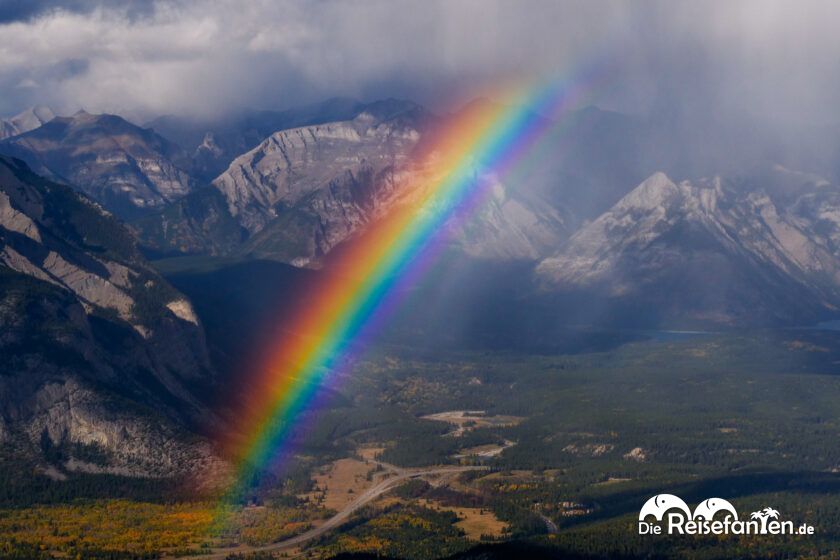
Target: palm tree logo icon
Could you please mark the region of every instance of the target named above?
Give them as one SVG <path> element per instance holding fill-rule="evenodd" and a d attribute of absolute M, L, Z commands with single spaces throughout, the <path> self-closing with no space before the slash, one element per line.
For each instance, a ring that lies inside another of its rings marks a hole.
<path fill-rule="evenodd" d="M 769 519 L 779 519 L 779 512 L 771 507 L 765 507 L 764 509 L 751 513 L 750 519 L 755 520 L 759 520 L 761 524 L 760 531 L 761 534 L 767 534 L 767 524 Z"/>

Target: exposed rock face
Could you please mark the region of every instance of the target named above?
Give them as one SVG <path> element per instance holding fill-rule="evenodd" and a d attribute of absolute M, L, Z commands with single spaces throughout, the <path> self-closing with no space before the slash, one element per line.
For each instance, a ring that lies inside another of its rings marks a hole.
<path fill-rule="evenodd" d="M 106 458 L 99 468 L 144 476 L 163 476 L 214 463 L 209 447 L 190 435 L 189 430 L 216 423 L 199 396 L 213 381 L 200 325 L 188 301 L 152 270 L 137 252 L 132 237 L 118 222 L 100 208 L 66 187 L 37 178 L 21 161 L 0 157 L 0 386 L 0 438 L 15 442 L 36 455 L 46 447 L 63 448 L 66 460 L 79 445 L 94 448 Z"/>
<path fill-rule="evenodd" d="M 206 121 L 170 116 L 155 119 L 146 125 L 191 153 L 192 164 L 191 172 L 202 181 L 210 182 L 226 170 L 235 158 L 250 150 L 277 131 L 325 123 L 351 120 L 366 109 L 366 105 L 353 99 L 335 98 L 323 102 L 282 111 L 249 111 L 216 121 Z"/>
<path fill-rule="evenodd" d="M 533 194 L 523 196 L 520 192 L 512 191 L 492 177 L 481 178 L 491 185 L 492 196 L 475 217 L 465 223 L 457 221 L 450 225 L 455 243 L 469 256 L 481 259 L 504 260 L 536 260 L 553 253 L 568 236 L 569 218 L 564 210 L 550 204 L 545 200 Z"/>
<path fill-rule="evenodd" d="M 0 226 L 4 227 L 5 229 L 19 233 L 29 238 L 38 243 L 42 242 L 40 233 L 34 221 L 25 214 L 12 207 L 9 196 L 4 193 L 0 193 Z"/>
<path fill-rule="evenodd" d="M 197 315 L 195 313 L 190 303 L 185 299 L 179 299 L 168 302 L 166 306 L 174 315 L 183 320 L 197 325 L 199 324 Z"/>
<path fill-rule="evenodd" d="M 0 140 L 18 135 L 36 129 L 56 117 L 50 108 L 43 106 L 35 106 L 20 113 L 12 118 L 0 120 Z"/>
<path fill-rule="evenodd" d="M 122 216 L 134 216 L 145 210 L 156 208 L 182 197 L 191 191 L 195 183 L 186 170 L 189 164 L 182 150 L 151 131 L 140 128 L 115 115 L 96 115 L 80 112 L 71 117 L 58 117 L 38 128 L 6 140 L 0 146 L 0 151 L 23 159 L 37 172 L 52 179 L 72 185 L 102 204 L 106 208 Z"/>
<path fill-rule="evenodd" d="M 47 381 L 31 394 L 24 394 L 0 382 L 0 394 L 21 398 L 11 416 L 12 422 L 17 421 L 28 439 L 42 446 L 49 445 L 59 447 L 70 443 L 88 447 L 110 454 L 109 460 L 94 463 L 69 455 L 61 465 L 68 471 L 102 472 L 129 476 L 154 477 L 177 475 L 188 469 L 214 469 L 219 461 L 213 456 L 210 446 L 205 443 L 184 444 L 184 431 L 171 422 L 163 422 L 151 415 L 125 408 L 117 399 L 110 398 L 81 379 L 68 375 L 52 381 Z"/>
<path fill-rule="evenodd" d="M 384 103 L 372 105 L 352 120 L 320 124 L 275 132 L 253 149 L 235 159 L 228 169 L 213 182 L 213 188 L 200 191 L 167 209 L 154 219 L 144 219 L 135 224 L 146 242 L 157 249 L 218 254 L 236 254 L 247 253 L 301 265 L 312 263 L 381 214 L 399 195 L 397 184 L 405 178 L 410 154 L 419 141 L 425 113 L 414 104 Z"/>
<path fill-rule="evenodd" d="M 390 101 L 371 104 L 353 119 L 278 131 L 232 162 L 228 169 L 212 182 L 214 188 L 202 191 L 161 213 L 159 219 L 137 222 L 143 238 L 156 249 L 197 253 L 242 254 L 278 260 L 300 266 L 315 266 L 336 246 L 354 237 L 398 205 L 412 204 L 425 189 L 442 178 L 430 154 L 417 155 L 422 138 L 438 121 L 413 103 Z M 567 235 L 567 216 L 540 194 L 508 189 L 493 177 L 476 168 L 476 178 L 493 192 L 487 205 L 476 219 L 448 224 L 452 241 L 473 257 L 498 259 L 535 259 L 550 254 Z"/>
<path fill-rule="evenodd" d="M 757 319 L 789 317 L 793 311 L 813 318 L 840 304 L 840 253 L 830 237 L 836 223 L 832 219 L 835 199 L 826 183 L 806 183 L 791 205 L 752 184 L 727 183 L 719 179 L 707 181 L 674 183 L 664 173 L 656 173 L 619 201 L 615 206 L 574 234 L 559 254 L 543 260 L 537 268 L 537 276 L 547 290 L 565 292 L 578 290 L 595 291 L 608 298 L 631 300 L 657 306 L 662 313 L 731 324 L 751 315 Z"/>
<path fill-rule="evenodd" d="M 351 182 L 358 177 L 375 175 L 388 168 L 393 169 L 406 159 L 421 136 L 416 129 L 378 121 L 370 113 L 363 113 L 352 121 L 326 124 L 277 132 L 263 142 L 255 149 L 235 159 L 227 171 L 218 177 L 212 184 L 226 197 L 230 213 L 252 234 L 264 228 L 266 224 L 277 216 L 280 204 L 286 207 L 295 206 L 306 196 L 342 182 Z"/>
<path fill-rule="evenodd" d="M 116 310 L 121 319 L 128 320 L 132 318 L 132 309 L 135 303 L 132 298 L 108 279 L 87 271 L 67 261 L 54 251 L 50 251 L 44 259 L 41 268 L 62 285 L 68 288 L 82 300 L 89 303 L 103 308 Z"/>
<path fill-rule="evenodd" d="M 406 194 L 401 190 L 400 174 L 389 167 L 378 170 L 364 163 L 356 169 L 342 172 L 323 188 L 315 191 L 304 197 L 292 208 L 280 212 L 278 216 L 249 239 L 244 250 L 255 256 L 283 261 L 298 266 L 317 265 L 319 259 L 328 253 L 337 245 L 363 230 L 365 226 L 383 215 Z"/>

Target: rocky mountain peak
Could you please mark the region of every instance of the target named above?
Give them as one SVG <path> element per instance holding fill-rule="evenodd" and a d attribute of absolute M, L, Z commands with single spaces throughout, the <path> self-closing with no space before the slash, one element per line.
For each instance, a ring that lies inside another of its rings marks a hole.
<path fill-rule="evenodd" d="M 56 117 L 55 113 L 49 107 L 42 105 L 36 105 L 24 111 L 9 120 L 22 132 L 26 132 L 34 129 L 50 121 Z"/>
<path fill-rule="evenodd" d="M 438 174 L 434 158 L 423 155 L 422 139 L 434 136 L 437 124 L 444 122 L 413 102 L 388 99 L 363 105 L 352 105 L 357 112 L 350 118 L 278 130 L 238 157 L 212 183 L 214 189 L 207 189 L 186 200 L 183 206 L 161 215 L 159 221 L 145 221 L 139 225 L 152 246 L 186 251 L 235 252 L 279 260 L 301 266 L 317 266 L 331 249 L 357 235 L 397 205 L 408 204 Z M 471 256 L 484 259 L 537 259 L 549 254 L 568 234 L 569 214 L 552 202 L 550 194 L 507 187 L 494 177 L 480 177 L 491 184 L 495 195 L 474 221 L 449 226 L 452 243 Z M 215 149 L 217 137 L 205 135 L 201 150 L 209 152 Z M 229 232 L 223 240 L 220 231 Z"/>
<path fill-rule="evenodd" d="M 206 132 L 201 143 L 196 150 L 197 154 L 204 152 L 211 157 L 219 157 L 223 152 L 222 148 L 218 145 L 214 132 Z"/>
<path fill-rule="evenodd" d="M 669 199 L 680 195 L 680 190 L 674 182 L 663 172 L 656 172 L 631 191 L 619 201 L 616 207 L 625 209 L 636 208 L 653 209 L 659 207 L 663 207 L 668 204 Z"/>
<path fill-rule="evenodd" d="M 179 148 L 150 130 L 141 128 L 116 115 L 94 114 L 81 111 L 70 117 L 57 117 L 40 127 L 6 140 L 0 146 L 0 150 L 25 161 L 40 174 L 74 186 L 120 216 L 131 217 L 147 209 L 161 206 L 185 195 L 193 188 L 194 182 L 186 170 L 189 164 L 185 155 Z"/>
<path fill-rule="evenodd" d="M 758 185 L 724 180 L 719 177 L 676 184 L 663 173 L 655 173 L 599 217 L 576 232 L 558 253 L 542 261 L 536 269 L 537 278 L 546 289 L 564 291 L 586 290 L 619 300 L 655 298 L 658 290 L 674 309 L 675 316 L 686 318 L 715 317 L 715 321 L 737 321 L 746 317 L 784 316 L 793 308 L 769 305 L 797 295 L 803 301 L 800 311 L 817 314 L 840 303 L 840 250 L 819 231 L 836 231 L 836 226 L 818 222 L 817 216 L 833 217 L 834 199 L 817 202 L 809 194 L 788 205 L 776 200 Z M 709 310 L 680 308 L 679 305 L 696 306 L 702 300 Z M 706 294 L 705 299 L 692 296 L 689 286 L 698 294 Z M 828 191 L 822 186 L 813 186 L 820 194 Z M 726 284 L 712 278 L 731 278 Z M 758 309 L 743 305 L 749 299 Z"/>
<path fill-rule="evenodd" d="M 607 212 L 597 220 L 619 220 L 618 216 L 632 215 L 635 221 L 646 220 L 672 220 L 677 217 L 693 220 L 702 220 L 715 212 L 718 202 L 724 196 L 724 189 L 720 177 L 675 183 L 664 172 L 656 172 L 623 197 Z"/>
<path fill-rule="evenodd" d="M 420 138 L 420 133 L 405 122 L 378 118 L 376 110 L 362 112 L 351 120 L 327 123 L 283 130 L 274 133 L 252 150 L 236 158 L 227 170 L 212 183 L 225 197 L 229 210 L 251 234 L 257 233 L 278 215 L 278 206 L 291 207 L 319 191 L 335 187 L 340 177 L 350 177 L 351 182 L 374 176 L 405 161 Z"/>
<path fill-rule="evenodd" d="M 33 130 L 54 119 L 56 115 L 50 108 L 42 105 L 37 105 L 23 111 L 15 116 L 5 120 L 0 120 L 0 140 L 21 134 Z"/>
<path fill-rule="evenodd" d="M 420 120 L 429 116 L 427 110 L 420 105 L 412 101 L 392 98 L 373 102 L 365 105 L 362 113 L 366 113 L 378 121 L 392 121 L 399 120 L 405 123 L 411 123 L 415 126 L 418 126 Z"/>

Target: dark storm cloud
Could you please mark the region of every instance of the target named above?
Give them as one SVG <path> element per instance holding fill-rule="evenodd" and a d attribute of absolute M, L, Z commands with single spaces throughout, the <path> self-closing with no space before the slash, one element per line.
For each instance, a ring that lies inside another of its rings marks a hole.
<path fill-rule="evenodd" d="M 69 10 L 78 11 L 85 9 L 87 3 L 83 1 L 77 1 L 67 0 L 63 1 L 49 0 L 0 0 L 0 24 L 28 20 L 57 7 L 61 7 Z"/>
<path fill-rule="evenodd" d="M 490 92 L 498 83 L 536 81 L 568 77 L 571 71 L 599 60 L 610 60 L 609 88 L 597 102 L 629 111 L 747 111 L 783 120 L 833 120 L 840 95 L 840 35 L 834 31 L 840 4 L 815 0 L 799 4 L 761 0 L 733 2 L 655 2 L 526 0 L 386 0 L 256 0 L 245 3 L 231 0 L 87 2 L 69 1 L 0 2 L 0 58 L 0 113 L 8 113 L 34 103 L 48 103 L 62 110 L 119 111 L 146 115 L 171 112 L 216 113 L 244 106 L 281 107 L 337 94 L 371 98 L 396 94 L 439 106 Z"/>
<path fill-rule="evenodd" d="M 142 15 L 150 15 L 153 11 L 155 3 L 151 0 L 44 0 L 0 0 L 0 24 L 29 21 L 54 11 L 62 11 L 82 14 L 89 13 L 98 8 L 106 6 L 123 8 L 130 17 L 135 18 Z"/>

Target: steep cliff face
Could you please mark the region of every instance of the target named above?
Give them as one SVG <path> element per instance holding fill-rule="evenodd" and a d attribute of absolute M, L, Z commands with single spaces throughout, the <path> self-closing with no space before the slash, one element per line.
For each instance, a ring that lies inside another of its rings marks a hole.
<path fill-rule="evenodd" d="M 218 177 L 212 184 L 225 196 L 230 213 L 251 233 L 259 231 L 285 207 L 294 207 L 305 197 L 319 191 L 341 188 L 341 184 L 355 181 L 358 187 L 363 182 L 374 180 L 384 169 L 394 169 L 406 159 L 420 137 L 420 133 L 414 128 L 377 120 L 372 114 L 363 113 L 351 121 L 326 124 L 277 132 L 263 142 L 255 149 L 235 159 L 227 171 Z M 334 207 L 324 206 L 325 210 L 340 210 L 342 206 Z"/>
<path fill-rule="evenodd" d="M 22 159 L 35 171 L 52 179 L 72 185 L 120 216 L 131 217 L 150 209 L 157 208 L 188 194 L 196 184 L 186 170 L 189 164 L 184 153 L 176 146 L 149 130 L 140 128 L 115 115 L 96 115 L 80 112 L 70 117 L 58 117 L 31 131 L 5 140 L 0 146 L 0 151 Z"/>
<path fill-rule="evenodd" d="M 62 467 L 159 476 L 214 462 L 209 447 L 189 435 L 192 431 L 218 422 L 203 405 L 202 392 L 210 389 L 213 379 L 201 328 L 188 301 L 152 270 L 137 252 L 132 237 L 116 220 L 96 205 L 67 188 L 36 176 L 20 161 L 0 156 L 0 344 L 0 439 L 16 444 L 22 453 L 37 457 L 47 449 L 63 450 Z M 96 450 L 101 460 L 92 466 L 86 463 L 86 453 L 73 454 L 74 449 Z"/>
<path fill-rule="evenodd" d="M 180 117 L 173 115 L 157 118 L 146 125 L 183 148 L 191 157 L 191 173 L 205 182 L 210 182 L 226 170 L 235 158 L 254 148 L 261 142 L 277 131 L 325 123 L 351 120 L 366 109 L 366 104 L 349 98 L 333 98 L 325 101 L 281 111 L 262 110 L 258 111 L 246 111 L 223 118 L 206 120 Z"/>

